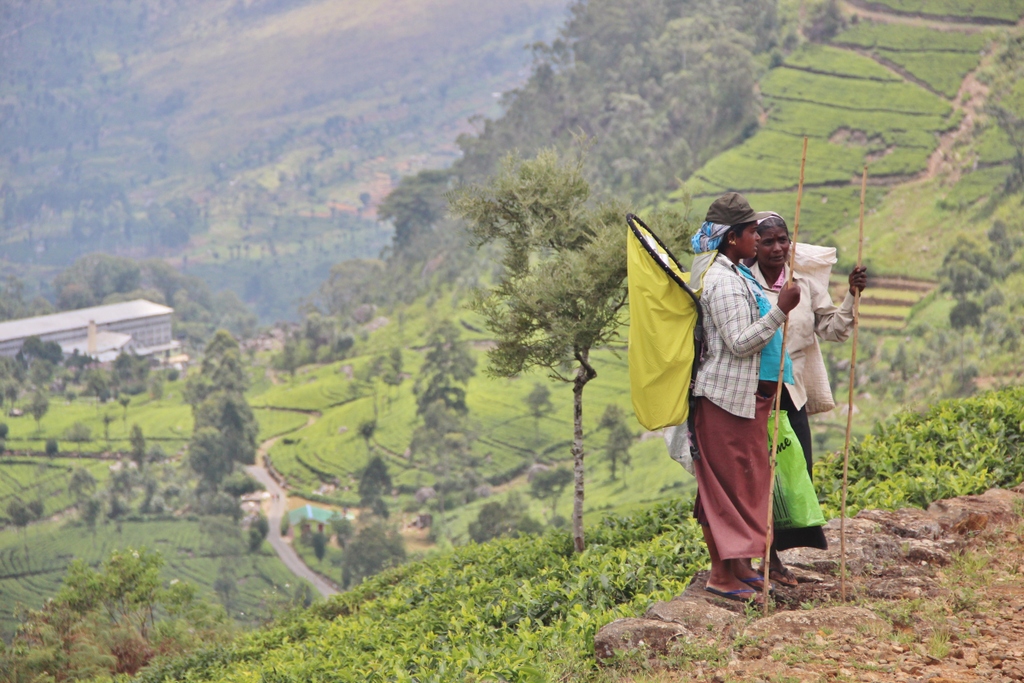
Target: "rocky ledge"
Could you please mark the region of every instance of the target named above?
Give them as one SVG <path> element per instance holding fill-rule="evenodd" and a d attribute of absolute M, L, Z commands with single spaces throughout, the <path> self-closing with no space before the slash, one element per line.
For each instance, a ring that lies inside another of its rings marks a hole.
<path fill-rule="evenodd" d="M 698 573 L 684 592 L 671 601 L 654 604 L 642 617 L 620 619 L 602 627 L 595 636 L 595 657 L 606 662 L 627 657 L 692 659 L 710 651 L 728 652 L 724 680 L 734 677 L 743 660 L 758 659 L 787 645 L 825 646 L 825 639 L 843 641 L 838 652 L 869 656 L 878 662 L 860 673 L 842 668 L 843 659 L 828 660 L 855 680 L 912 681 L 929 666 L 941 670 L 940 654 L 958 657 L 955 680 L 1024 680 L 1024 576 L 1024 565 L 1010 555 L 1019 551 L 1024 562 L 1024 546 L 1019 534 L 1024 513 L 1024 488 L 1024 484 L 1011 490 L 993 489 L 983 494 L 938 501 L 925 510 L 907 509 L 896 511 L 866 510 L 847 520 L 847 604 L 840 601 L 839 563 L 840 559 L 839 519 L 826 525 L 829 550 L 795 549 L 782 554 L 799 579 L 799 586 L 777 590 L 774 614 L 764 619 L 739 602 L 718 598 L 703 590 L 708 573 Z M 993 620 L 989 615 L 971 612 L 970 600 L 950 596 L 950 581 L 944 570 L 978 545 L 983 538 L 987 549 L 1005 540 L 1008 571 L 1019 578 L 1018 585 L 995 603 L 1011 611 Z M 929 648 L 898 630 L 914 630 L 891 616 L 902 604 L 910 609 L 931 603 L 941 604 L 950 623 L 965 624 L 963 636 L 976 647 L 955 646 L 959 626 L 928 624 Z M 972 636 L 984 639 L 988 633 L 995 639 L 995 661 Z M 943 677 L 934 672 L 920 679 L 940 683 Z M 884 619 L 864 605 L 890 610 Z M 987 627 L 991 620 L 1008 628 L 1003 633 Z M 885 651 L 863 645 L 866 636 Z M 1013 649 L 1015 634 L 1019 651 Z"/>

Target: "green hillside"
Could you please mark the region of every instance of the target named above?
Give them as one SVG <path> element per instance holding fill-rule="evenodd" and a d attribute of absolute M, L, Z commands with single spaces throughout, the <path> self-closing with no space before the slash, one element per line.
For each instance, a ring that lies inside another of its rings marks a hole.
<path fill-rule="evenodd" d="M 165 581 L 188 581 L 199 587 L 204 600 L 224 604 L 233 619 L 252 626 L 291 606 L 299 582 L 266 545 L 257 553 L 247 553 L 240 543 L 215 528 L 194 520 L 168 518 L 161 521 L 126 521 L 99 526 L 94 532 L 83 526 L 54 521 L 35 525 L 21 532 L 5 531 L 0 537 L 0 636 L 9 641 L 20 621 L 18 610 L 37 609 L 58 590 L 69 563 L 78 558 L 96 566 L 115 549 L 146 547 L 160 552 L 167 563 L 162 576 Z M 222 577 L 230 577 L 234 590 L 219 595 L 214 584 Z"/>
<path fill-rule="evenodd" d="M 1021 390 L 981 391 L 1019 384 L 1024 360 L 1024 223 L 1019 214 L 1024 154 L 1014 142 L 1024 116 L 1023 2 L 871 3 L 815 3 L 800 13 L 795 2 L 761 3 L 746 17 L 737 3 L 724 2 L 722 16 L 735 18 L 739 64 L 717 51 L 698 67 L 679 43 L 707 52 L 706 34 L 720 27 L 699 3 L 648 2 L 636 14 L 608 0 L 573 7 L 561 41 L 541 50 L 527 85 L 504 99 L 507 113 L 458 143 L 465 155 L 448 170 L 406 177 L 384 205 L 397 231 L 364 230 L 347 209 L 330 208 L 333 188 L 356 188 L 339 170 L 352 153 L 352 122 L 330 124 L 344 144 L 324 143 L 316 125 L 236 154 L 208 187 L 209 229 L 188 243 L 189 271 L 234 288 L 265 287 L 293 298 L 323 282 L 301 324 L 253 341 L 246 362 L 265 464 L 287 485 L 291 506 L 309 503 L 357 509 L 354 533 L 390 526 L 403 540 L 411 562 L 360 582 L 343 594 L 220 646 L 143 671 L 144 681 L 371 680 L 619 680 L 617 668 L 599 672 L 592 661 L 592 635 L 601 625 L 679 593 L 706 559 L 689 506 L 694 480 L 666 455 L 661 433 L 644 433 L 632 418 L 624 343 L 611 343 L 591 355 L 597 373 L 584 398 L 587 551 L 576 555 L 563 528 L 571 510 L 571 486 L 548 496 L 537 475 L 570 466 L 572 386 L 538 372 L 500 380 L 486 371 L 494 336 L 469 305 L 475 290 L 500 280 L 503 271 L 492 248 L 474 249 L 462 227 L 445 214 L 445 192 L 488 176 L 510 147 L 529 155 L 548 144 L 571 151 L 577 132 L 595 135 L 584 165 L 596 197 L 642 203 L 655 231 L 694 230 L 712 199 L 728 190 L 741 190 L 756 209 L 778 210 L 793 224 L 801 138 L 809 137 L 800 240 L 839 247 L 831 292 L 839 299 L 856 252 L 861 168 L 869 166 L 864 255 L 872 277 L 865 295 L 854 397 L 853 508 L 911 506 L 1021 480 Z M 260 116 L 291 123 L 325 110 L 313 98 L 307 108 L 284 111 L 278 93 L 325 85 L 313 75 L 294 84 L 268 66 L 273 93 L 232 131 L 216 108 L 244 107 L 253 93 L 242 82 L 217 93 L 218 64 L 256 60 L 251 44 L 279 57 L 309 36 L 311 53 L 350 22 L 382 21 L 407 5 L 381 5 L 341 18 L 315 2 L 238 4 L 220 19 L 182 24 L 199 48 L 187 63 L 175 63 L 170 48 L 153 49 L 144 65 L 164 100 L 191 78 L 203 96 L 180 104 L 180 131 L 202 132 L 189 156 L 215 153 L 212 136 L 252 135 Z M 129 451 L 128 426 L 137 422 L 166 455 L 161 477 L 186 479 L 192 417 L 180 383 L 169 382 L 161 399 L 136 395 L 126 409 L 80 397 L 53 407 L 40 421 L 10 417 L 6 448 L 16 452 L 0 462 L 0 500 L 43 500 L 46 516 L 68 507 L 71 471 L 83 465 L 102 483 L 116 476 L 102 453 Z M 151 515 L 98 527 L 89 562 L 123 542 L 153 541 L 169 561 L 167 577 L 188 576 L 249 624 L 291 599 L 283 566 L 264 546 L 254 555 L 224 544 L 183 510 L 174 521 Z M 0 533 L 0 558 L 10 566 L 0 590 L 31 605 L 53 592 L 68 560 L 92 533 L 70 516 Z M 818 491 L 829 513 L 836 513 L 846 405 L 812 418 Z M 464 391 L 465 407 L 431 415 L 422 405 L 430 354 L 443 351 L 475 361 L 475 375 L 448 388 Z M 333 581 L 343 580 L 346 560 L 359 557 L 333 527 L 324 559 L 297 540 L 298 555 Z M 835 396 L 845 404 L 851 348 L 849 344 L 822 344 Z M 371 68 L 365 81 L 351 81 L 353 111 L 370 111 L 386 80 Z M 512 537 L 476 544 L 484 519 L 496 516 Z M 737 91 L 715 92 L 702 77 L 728 65 Z M 626 415 L 627 445 L 617 452 L 604 416 Z M 332 262 L 390 240 L 391 249 L 378 260 Z M 387 482 L 371 493 L 367 473 L 377 457 L 387 467 Z M 431 335 L 446 320 L 459 336 L 441 345 Z M 362 170 L 388 166 L 360 144 Z M 710 106 L 686 119 L 686 92 Z M 324 191 L 309 179 L 328 169 L 339 174 Z M 238 593 L 221 596 L 227 570 L 234 565 Z M 65 437 L 77 422 L 91 435 L 74 445 Z M 713 130 L 705 125 L 730 106 L 735 116 Z M 235 46 L 225 32 L 241 25 L 249 42 Z M 60 454 L 42 459 L 48 439 L 59 440 Z M 400 79 L 393 95 L 408 97 L 415 87 Z M 420 145 L 396 132 L 395 150 Z M 536 401 L 538 386 L 551 390 L 547 401 Z"/>
<path fill-rule="evenodd" d="M 677 500 L 649 508 L 629 518 L 608 517 L 590 530 L 590 545 L 584 553 L 573 553 L 571 539 L 563 533 L 470 545 L 443 556 L 391 570 L 311 610 L 239 640 L 229 647 L 216 648 L 145 671 L 138 680 L 148 683 L 177 680 L 245 682 L 274 677 L 289 681 L 328 678 L 340 681 L 551 680 L 627 680 L 628 671 L 601 670 L 593 659 L 593 636 L 597 629 L 617 618 L 638 616 L 655 602 L 677 596 L 706 559 L 690 505 Z M 1019 441 L 1022 392 L 1018 389 L 939 405 L 926 416 L 899 414 L 877 438 L 863 441 L 852 458 L 854 479 L 850 502 L 856 509 L 869 505 L 889 510 L 910 503 L 921 506 L 944 496 L 983 492 L 988 486 L 1015 484 L 1023 474 Z M 833 458 L 817 467 L 816 476 L 828 491 L 841 480 L 841 461 Z M 888 468 L 909 469 L 908 476 L 883 489 L 870 485 L 870 476 Z M 670 670 L 691 658 L 713 658 L 693 644 L 694 652 L 683 652 L 681 661 L 664 662 Z M 950 430 L 958 430 L 968 438 L 949 445 L 943 436 Z"/>

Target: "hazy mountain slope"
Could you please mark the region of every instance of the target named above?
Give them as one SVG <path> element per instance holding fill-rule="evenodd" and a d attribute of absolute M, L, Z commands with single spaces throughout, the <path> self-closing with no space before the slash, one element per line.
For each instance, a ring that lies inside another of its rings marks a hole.
<path fill-rule="evenodd" d="M 454 140 L 474 114 L 497 114 L 495 93 L 509 89 L 526 76 L 530 43 L 549 38 L 564 14 L 565 0 L 517 0 L 499 5 L 454 0 L 373 2 L 184 0 L 174 2 L 102 0 L 74 3 L 45 1 L 7 5 L 0 13 L 0 53 L 8 66 L 0 80 L 0 197 L 3 218 L 0 242 L 9 270 L 38 283 L 81 254 L 99 249 L 134 256 L 162 256 L 183 269 L 207 263 L 198 271 L 216 287 L 230 286 L 249 301 L 265 321 L 294 314 L 302 295 L 310 294 L 330 263 L 354 256 L 376 255 L 389 239 L 386 230 L 374 222 L 376 204 L 401 174 L 447 164 L 456 154 Z M 287 290 L 260 286 L 259 276 L 272 267 L 293 272 Z"/>

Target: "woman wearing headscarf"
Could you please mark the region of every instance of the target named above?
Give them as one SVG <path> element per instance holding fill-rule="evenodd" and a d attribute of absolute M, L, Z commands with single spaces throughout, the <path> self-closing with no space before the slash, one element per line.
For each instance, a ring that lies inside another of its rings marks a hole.
<path fill-rule="evenodd" d="M 854 292 L 866 288 L 866 267 L 856 267 L 849 277 L 849 291 L 840 307 L 834 305 L 827 289 L 812 278 L 803 276 L 799 271 L 794 273 L 793 281 L 801 293 L 799 304 L 790 312 L 787 350 L 793 364 L 793 381 L 786 380 L 780 406 L 787 414 L 804 454 L 809 475 L 813 464 L 811 433 L 808 418 L 808 405 L 816 412 L 824 412 L 835 407 L 817 339 L 838 342 L 846 341 L 852 331 Z M 761 211 L 757 216 L 759 240 L 756 261 L 751 267 L 752 273 L 771 301 L 775 301 L 789 274 L 788 265 L 791 243 L 787 224 L 778 213 Z M 776 552 L 797 547 L 827 548 L 827 542 L 820 526 L 775 531 L 770 564 L 770 579 L 786 586 L 796 586 L 796 577 L 782 563 Z"/>
<path fill-rule="evenodd" d="M 758 239 L 755 213 L 740 193 L 729 193 L 712 203 L 700 231 L 691 239 L 695 255 L 716 252 L 703 278 L 701 301 L 704 318 L 705 340 L 704 356 L 695 381 L 695 437 L 700 456 L 693 462 L 699 489 L 693 511 L 702 527 L 711 560 L 711 571 L 705 590 L 728 599 L 757 602 L 762 579 L 750 566 L 750 558 L 764 556 L 770 481 L 766 422 L 772 406 L 782 346 L 780 327 L 801 298 L 798 287 L 784 287 L 773 305 L 742 260 L 755 256 Z"/>

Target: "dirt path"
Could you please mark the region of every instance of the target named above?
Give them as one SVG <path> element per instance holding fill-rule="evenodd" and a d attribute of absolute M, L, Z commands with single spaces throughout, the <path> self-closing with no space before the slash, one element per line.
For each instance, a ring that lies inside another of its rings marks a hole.
<path fill-rule="evenodd" d="M 338 593 L 339 589 L 335 584 L 307 566 L 280 533 L 281 521 L 287 511 L 288 492 L 273 478 L 263 464 L 265 455 L 280 437 L 274 437 L 262 443 L 257 451 L 257 464 L 245 467 L 247 473 L 262 484 L 271 495 L 268 512 L 268 520 L 270 528 L 268 535 L 269 542 L 287 568 L 298 577 L 311 583 L 320 594 L 325 597 Z M 320 415 L 314 413 L 309 415 L 305 427 L 312 426 Z"/>

